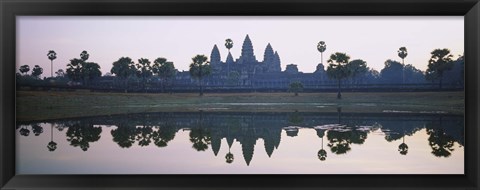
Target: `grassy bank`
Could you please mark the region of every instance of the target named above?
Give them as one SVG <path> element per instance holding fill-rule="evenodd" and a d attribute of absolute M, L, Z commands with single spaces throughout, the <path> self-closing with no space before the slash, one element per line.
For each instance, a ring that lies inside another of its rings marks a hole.
<path fill-rule="evenodd" d="M 106 93 L 74 92 L 17 91 L 17 119 L 22 121 L 31 120 L 53 119 L 88 116 L 146 112 L 161 112 L 165 111 L 186 112 L 202 110 L 208 111 L 263 112 L 290 112 L 295 110 L 313 112 L 336 112 L 338 107 L 342 107 L 342 112 L 366 112 L 370 113 L 393 112 L 407 112 L 418 113 L 429 112 L 459 114 L 464 114 L 464 92 L 405 92 L 383 93 L 344 93 L 341 100 L 336 99 L 336 93 L 304 93 L 294 97 L 292 93 L 240 93 L 218 94 L 205 94 L 202 98 L 195 93 L 162 94 Z"/>

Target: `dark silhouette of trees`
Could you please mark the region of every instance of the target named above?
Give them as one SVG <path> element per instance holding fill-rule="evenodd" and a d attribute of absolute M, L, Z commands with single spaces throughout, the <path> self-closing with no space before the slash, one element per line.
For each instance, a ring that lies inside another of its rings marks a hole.
<path fill-rule="evenodd" d="M 51 77 L 53 77 L 53 59 L 54 61 L 57 57 L 57 55 L 55 51 L 51 50 L 49 50 L 47 54 L 48 59 L 51 61 Z"/>
<path fill-rule="evenodd" d="M 66 133 L 67 139 L 73 147 L 80 147 L 83 151 L 87 151 L 89 147 L 89 143 L 95 142 L 99 140 L 101 136 L 100 135 L 102 131 L 102 127 L 94 127 L 94 126 L 90 124 L 80 123 L 76 123 L 68 127 L 68 129 Z"/>
<path fill-rule="evenodd" d="M 26 126 L 22 126 L 19 131 L 20 135 L 25 136 L 29 136 L 30 132 L 30 131 Z"/>
<path fill-rule="evenodd" d="M 190 65 L 190 67 L 189 72 L 192 77 L 193 78 L 198 80 L 199 81 L 200 91 L 200 96 L 203 96 L 203 78 L 210 75 L 211 73 L 211 67 L 208 61 L 206 60 L 208 59 L 206 56 L 202 55 L 197 55 L 191 59 L 193 61 Z"/>
<path fill-rule="evenodd" d="M 111 131 L 111 134 L 113 138 L 113 141 L 117 143 L 121 148 L 128 148 L 132 146 L 135 142 L 136 137 L 138 132 L 134 126 L 130 126 L 124 123 L 120 123 L 117 127 L 117 128 Z"/>
<path fill-rule="evenodd" d="M 136 70 L 135 67 L 134 62 L 128 57 L 122 57 L 118 60 L 114 62 L 113 63 L 113 67 L 112 67 L 110 72 L 120 78 L 124 80 L 125 84 L 125 92 L 127 92 L 128 88 L 128 78 L 133 75 L 134 75 Z"/>
<path fill-rule="evenodd" d="M 151 143 L 152 135 L 153 132 L 152 127 L 148 126 L 143 126 L 141 127 L 137 127 L 136 130 L 136 135 L 137 133 L 136 140 L 138 141 L 138 145 L 141 146 L 147 146 Z"/>
<path fill-rule="evenodd" d="M 443 80 L 442 84 L 444 85 L 446 84 L 452 86 L 452 85 L 456 87 L 464 87 L 464 63 L 465 63 L 463 55 L 456 59 L 458 60 L 452 61 L 452 63 L 453 65 L 451 70 L 446 70 L 443 74 Z"/>
<path fill-rule="evenodd" d="M 233 46 L 233 41 L 230 39 L 226 39 L 225 44 L 225 46 L 228 50 L 230 53 L 230 50 Z"/>
<path fill-rule="evenodd" d="M 416 68 L 412 65 L 410 64 L 406 64 L 408 65 L 404 65 L 404 67 L 403 71 L 405 79 L 404 78 L 404 83 L 408 83 L 412 84 L 414 83 L 419 84 L 426 83 L 424 73 L 420 70 Z"/>
<path fill-rule="evenodd" d="M 354 60 L 353 60 L 348 63 L 347 66 L 349 70 L 350 75 L 349 77 L 353 79 L 357 78 L 359 76 L 365 75 L 369 70 L 368 66 L 367 68 L 367 64 L 364 60 L 358 59 Z"/>
<path fill-rule="evenodd" d="M 401 144 L 399 145 L 398 150 L 401 155 L 406 155 L 408 152 L 408 148 L 409 148 L 407 144 L 405 142 L 405 135 L 404 133 L 403 139 Z"/>
<path fill-rule="evenodd" d="M 318 151 L 317 155 L 319 160 L 324 161 L 325 161 L 327 157 L 327 153 L 325 149 L 324 150 L 323 139 L 325 131 L 326 130 L 316 129 L 317 133 L 317 137 L 318 136 L 320 137 L 322 142 L 321 147 L 322 148 Z"/>
<path fill-rule="evenodd" d="M 349 151 L 351 150 L 350 145 L 350 135 L 347 133 L 349 132 L 332 131 L 328 131 L 327 134 L 327 138 L 329 141 L 328 145 L 333 153 L 338 154 L 344 154 Z"/>
<path fill-rule="evenodd" d="M 39 79 L 41 74 L 43 73 L 43 67 L 42 69 L 39 65 L 35 65 L 33 69 L 32 70 L 32 74 L 31 74 L 34 78 Z"/>
<path fill-rule="evenodd" d="M 225 46 L 228 50 L 230 56 L 231 55 L 230 53 L 230 49 L 232 48 L 234 44 L 232 40 L 229 38 L 228 39 L 227 38 L 225 42 Z M 227 61 L 227 74 L 230 75 L 230 65 Z"/>
<path fill-rule="evenodd" d="M 225 157 L 226 161 L 226 163 L 230 163 L 229 164 L 233 163 L 234 159 L 234 156 L 231 152 L 229 147 L 229 152 L 227 153 Z"/>
<path fill-rule="evenodd" d="M 20 66 L 19 70 L 23 75 L 27 74 L 30 70 L 30 69 L 29 65 L 24 65 Z"/>
<path fill-rule="evenodd" d="M 352 78 L 365 73 L 369 70 L 368 69 L 365 61 L 359 59 L 349 62 L 350 57 L 344 53 L 343 53 L 336 52 L 336 53 L 331 55 L 329 60 L 327 62 L 330 64 L 327 68 L 327 73 L 328 77 L 332 79 L 337 80 L 338 88 L 337 99 L 341 99 L 341 81 L 350 77 L 352 77 Z"/>
<path fill-rule="evenodd" d="M 82 77 L 81 68 L 82 70 L 82 64 L 83 60 L 75 58 L 73 59 L 71 59 L 69 64 L 67 64 L 67 67 L 66 72 L 69 79 L 76 82 L 80 81 Z"/>
<path fill-rule="evenodd" d="M 303 87 L 304 88 L 302 83 L 299 81 L 293 81 L 295 82 L 291 82 L 289 85 L 289 91 L 294 93 L 296 97 L 297 95 L 298 97 L 298 93 L 303 91 Z"/>
<path fill-rule="evenodd" d="M 449 135 L 446 134 L 443 129 L 439 128 L 441 129 L 430 128 L 427 125 L 427 135 L 429 135 L 428 142 L 429 140 L 429 144 L 432 149 L 432 154 L 438 157 L 448 157 L 450 156 L 452 151 L 454 151 L 453 144 L 454 146 L 454 138 Z"/>
<path fill-rule="evenodd" d="M 336 52 L 336 53 L 331 55 L 329 60 L 327 62 L 330 64 L 327 68 L 327 73 L 328 77 L 332 79 L 337 80 L 338 88 L 337 99 L 341 99 L 341 80 L 348 78 L 350 75 L 350 69 L 347 67 L 350 57 L 345 53 Z"/>
<path fill-rule="evenodd" d="M 159 128 L 159 130 L 153 132 L 152 137 L 153 140 L 155 145 L 159 147 L 166 147 L 170 141 L 174 139 L 176 131 L 172 126 L 163 126 Z"/>
<path fill-rule="evenodd" d="M 198 151 L 204 151 L 208 149 L 208 145 L 212 144 L 211 143 L 211 133 L 209 129 L 207 129 L 200 127 L 195 127 L 197 128 L 192 128 L 189 135 L 190 136 L 190 140 L 193 144 L 193 148 Z"/>
<path fill-rule="evenodd" d="M 88 52 L 84 50 L 83 50 L 80 55 L 81 61 L 82 59 L 85 63 L 86 60 L 88 60 L 89 56 Z"/>
<path fill-rule="evenodd" d="M 167 62 L 167 58 L 163 58 L 159 57 L 161 58 L 157 58 L 154 62 L 151 69 L 153 74 L 157 74 L 160 78 L 161 79 L 162 93 L 163 91 L 164 93 L 166 84 L 175 76 L 176 72 L 173 62 Z"/>
<path fill-rule="evenodd" d="M 408 54 L 406 47 L 400 47 L 398 51 L 397 50 L 398 55 L 402 60 L 402 65 L 405 66 L 404 60 Z M 405 73 L 403 69 L 402 74 L 402 83 L 405 83 Z M 405 69 L 405 67 L 402 68 Z"/>
<path fill-rule="evenodd" d="M 323 53 L 326 49 L 326 45 L 324 41 L 320 41 L 317 45 L 317 49 L 321 54 L 321 62 L 323 65 Z"/>
<path fill-rule="evenodd" d="M 59 69 L 59 70 L 55 72 L 57 78 L 61 78 L 65 77 L 65 73 L 63 69 Z"/>
<path fill-rule="evenodd" d="M 41 127 L 37 122 L 36 124 L 32 124 L 32 126 L 31 124 L 32 130 L 35 136 L 39 136 L 42 132 L 43 134 L 43 127 Z"/>
<path fill-rule="evenodd" d="M 66 70 L 68 78 L 73 81 L 78 82 L 83 81 L 84 85 L 87 85 L 89 80 L 90 81 L 101 76 L 100 66 L 96 63 L 92 62 L 86 62 L 84 61 L 88 59 L 88 53 L 84 52 L 82 52 L 81 56 L 83 57 L 80 59 L 76 59 L 78 58 L 71 59 L 69 64 L 67 64 L 67 70 Z"/>
<path fill-rule="evenodd" d="M 57 143 L 53 141 L 53 124 L 51 124 L 51 140 L 47 145 L 48 150 L 51 151 L 51 152 L 56 150 L 57 148 Z"/>
<path fill-rule="evenodd" d="M 92 62 L 83 62 L 82 64 L 81 73 L 81 77 L 84 81 L 84 84 L 87 85 L 89 81 L 101 76 L 100 66 L 96 63 Z"/>
<path fill-rule="evenodd" d="M 436 49 L 431 52 L 432 55 L 429 61 L 428 68 L 426 71 L 426 79 L 430 81 L 433 81 L 439 79 L 439 86 L 440 90 L 442 88 L 443 74 L 446 70 L 451 70 L 453 66 L 452 57 L 454 56 L 450 54 L 450 50 L 448 49 Z"/>
<path fill-rule="evenodd" d="M 144 90 L 146 90 L 145 87 L 146 87 L 147 79 L 152 76 L 151 63 L 148 59 L 144 58 L 140 58 L 142 59 L 139 59 L 137 64 L 136 65 L 136 76 L 142 79 L 142 86 Z"/>
<path fill-rule="evenodd" d="M 395 84 L 399 84 L 402 83 L 402 77 L 403 69 L 403 65 L 397 61 L 396 61 L 389 59 L 388 60 L 384 62 L 385 66 L 380 72 L 381 81 L 385 83 Z"/>

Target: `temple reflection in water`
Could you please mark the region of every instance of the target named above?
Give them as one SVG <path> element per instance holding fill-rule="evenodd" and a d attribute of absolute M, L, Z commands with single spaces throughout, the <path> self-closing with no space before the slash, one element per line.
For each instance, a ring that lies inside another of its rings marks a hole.
<path fill-rule="evenodd" d="M 263 139 L 265 151 L 270 158 L 281 145 L 282 130 L 290 138 L 296 138 L 300 129 L 314 129 L 322 146 L 318 148 L 318 159 L 322 161 L 328 160 L 327 148 L 333 154 L 347 154 L 352 148 L 352 144 L 362 145 L 372 132 L 381 132 L 385 134 L 385 141 L 391 142 L 402 139 L 402 143 L 398 145 L 398 151 L 400 155 L 407 155 L 409 146 L 405 140 L 405 136 L 410 136 L 420 130 L 425 129 L 428 136 L 428 141 L 433 156 L 440 157 L 449 157 L 454 148 L 455 142 L 462 146 L 464 145 L 464 121 L 462 116 L 429 114 L 418 115 L 380 114 L 362 114 L 342 113 L 340 108 L 337 113 L 301 113 L 296 111 L 289 113 L 238 113 L 216 112 L 166 113 L 148 113 L 93 117 L 77 119 L 42 121 L 31 123 L 19 123 L 17 130 L 21 136 L 38 136 L 42 134 L 44 126 L 51 126 L 51 138 L 42 147 L 49 151 L 54 151 L 58 148 L 56 143 L 65 139 L 72 146 L 87 152 L 101 138 L 109 138 L 107 134 L 102 134 L 105 128 L 111 128 L 110 133 L 112 139 L 120 148 L 129 148 L 133 146 L 156 146 L 160 148 L 167 147 L 179 131 L 188 131 L 192 148 L 198 151 L 212 151 L 215 156 L 225 157 L 225 162 L 230 163 L 236 161 L 240 155 L 235 155 L 229 150 L 236 141 L 241 145 L 242 155 L 247 166 L 253 160 L 257 139 Z M 65 137 L 53 136 L 53 128 L 62 131 L 66 130 Z M 228 146 L 228 153 L 224 155 L 218 155 L 221 146 Z M 222 139 L 226 140 L 227 144 L 222 144 Z"/>

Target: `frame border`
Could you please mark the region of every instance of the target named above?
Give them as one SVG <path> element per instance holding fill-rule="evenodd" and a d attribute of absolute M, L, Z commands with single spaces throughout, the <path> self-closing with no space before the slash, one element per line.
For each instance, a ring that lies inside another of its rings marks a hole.
<path fill-rule="evenodd" d="M 427 188 L 444 189 L 479 189 L 479 140 L 480 134 L 478 128 L 479 89 L 480 20 L 480 5 L 479 0 L 325 0 L 229 0 L 206 0 L 202 1 L 188 0 L 105 0 L 101 1 L 87 0 L 0 0 L 0 76 L 0 105 L 2 105 L 0 113 L 0 189 L 126 189 L 247 189 L 350 189 L 354 188 L 363 189 L 423 189 Z M 15 132 L 14 128 L 15 124 L 15 36 L 16 30 L 15 19 L 17 15 L 61 16 L 72 15 L 94 15 L 98 16 L 109 15 L 139 15 L 143 16 L 166 15 L 221 15 L 225 16 L 244 15 L 274 15 L 299 16 L 303 15 L 334 16 L 342 15 L 383 16 L 447 16 L 456 15 L 465 17 L 465 58 L 467 63 L 465 73 L 465 103 L 466 107 L 465 122 L 465 175 L 15 175 Z"/>

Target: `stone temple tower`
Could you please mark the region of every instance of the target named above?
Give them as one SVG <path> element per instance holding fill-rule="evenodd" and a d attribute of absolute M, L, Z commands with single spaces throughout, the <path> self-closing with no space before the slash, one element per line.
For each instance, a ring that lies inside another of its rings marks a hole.
<path fill-rule="evenodd" d="M 241 55 L 238 60 L 238 63 L 241 64 L 247 64 L 256 63 L 257 61 L 254 54 L 253 50 L 253 46 L 248 34 L 247 34 L 244 41 L 242 46 Z"/>
<path fill-rule="evenodd" d="M 220 53 L 216 44 L 215 44 L 212 50 L 210 58 L 210 63 L 214 70 L 220 70 L 221 68 L 221 58 Z"/>
<path fill-rule="evenodd" d="M 263 64 L 264 64 L 264 71 L 267 72 L 279 72 L 281 71 L 280 64 L 280 60 L 277 52 L 274 53 L 272 46 L 271 46 L 269 42 L 266 48 L 265 48 Z"/>

